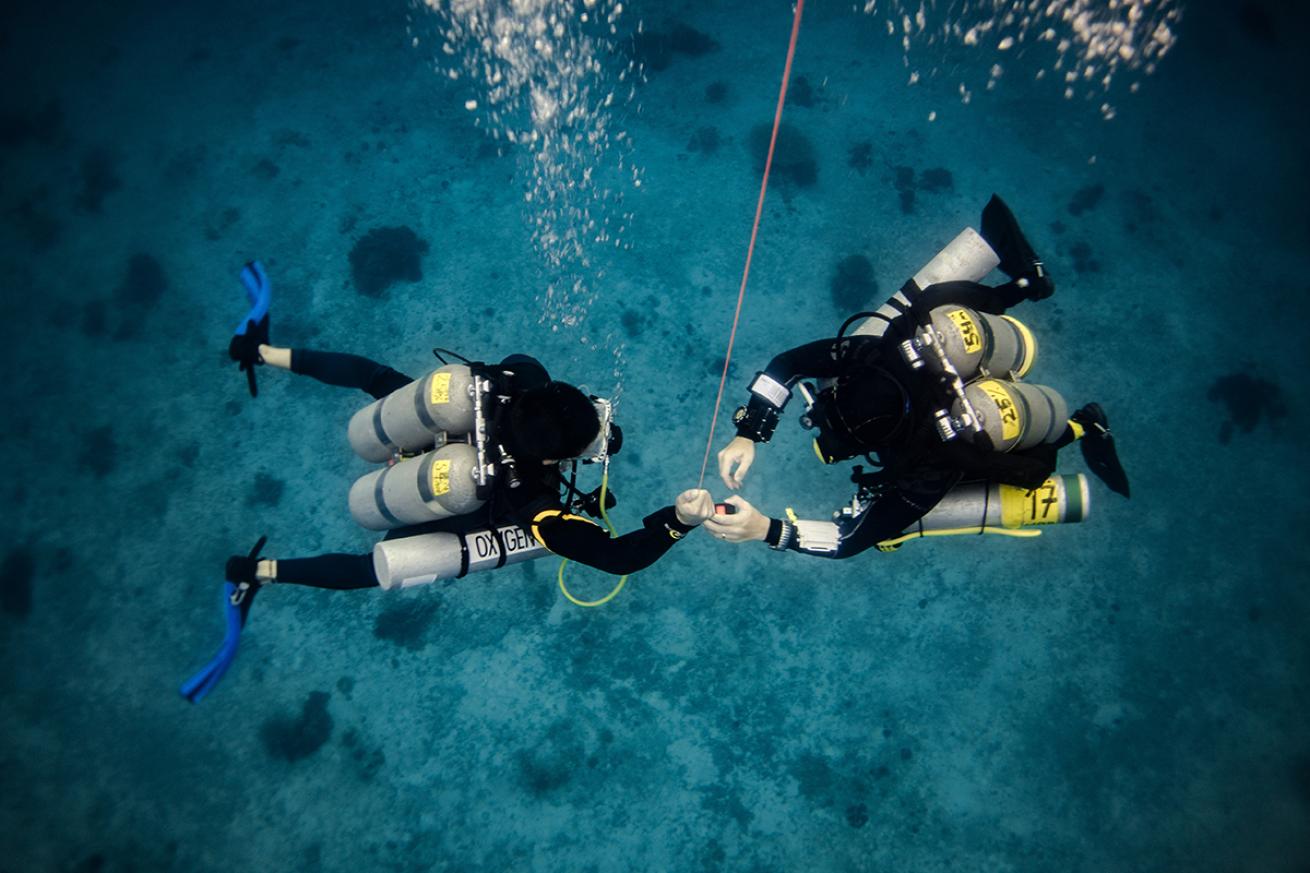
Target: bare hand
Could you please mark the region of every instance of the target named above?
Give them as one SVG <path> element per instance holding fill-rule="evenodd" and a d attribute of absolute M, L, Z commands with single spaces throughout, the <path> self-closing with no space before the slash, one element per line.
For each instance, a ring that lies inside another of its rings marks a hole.
<path fill-rule="evenodd" d="M 725 502 L 737 508 L 736 513 L 725 515 L 716 515 L 706 521 L 704 526 L 715 538 L 728 542 L 764 541 L 770 526 L 770 519 L 762 514 L 743 498 L 734 494 Z"/>
<path fill-rule="evenodd" d="M 728 488 L 735 490 L 741 487 L 748 471 L 752 466 L 755 456 L 755 443 L 746 437 L 737 436 L 718 454 L 719 470 L 722 480 Z"/>
<path fill-rule="evenodd" d="M 707 490 L 699 489 L 690 489 L 680 494 L 675 503 L 675 513 L 678 519 L 682 524 L 690 526 L 699 525 L 714 515 L 714 505 L 712 497 Z"/>

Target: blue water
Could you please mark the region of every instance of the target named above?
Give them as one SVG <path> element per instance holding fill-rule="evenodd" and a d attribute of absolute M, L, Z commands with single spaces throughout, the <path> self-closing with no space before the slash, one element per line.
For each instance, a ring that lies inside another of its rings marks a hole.
<path fill-rule="evenodd" d="M 1190 4 L 1157 71 L 1124 73 L 1107 122 L 1094 95 L 1065 99 L 1037 50 L 1004 55 L 1005 73 L 987 90 L 994 50 L 915 44 L 908 63 L 881 10 L 810 0 L 785 119 L 804 140 L 769 192 L 725 404 L 742 402 L 747 378 L 779 350 L 829 334 L 852 309 L 880 301 L 977 215 L 992 191 L 1006 197 L 1059 283 L 1055 297 L 1016 311 L 1041 339 L 1040 381 L 1107 408 L 1135 489 L 1127 502 L 1094 481 L 1091 518 L 1035 539 L 941 539 L 836 563 L 690 536 L 603 609 L 579 611 L 557 593 L 551 559 L 400 594 L 273 588 L 260 596 L 231 674 L 197 707 L 175 689 L 218 645 L 222 561 L 267 532 L 273 557 L 368 549 L 375 538 L 349 520 L 346 490 L 368 468 L 345 445 L 345 422 L 365 398 L 264 369 L 255 401 L 225 354 L 243 307 L 236 271 L 258 256 L 274 278 L 274 342 L 363 353 L 419 375 L 438 344 L 487 361 L 526 350 L 558 376 L 617 396 L 629 443 L 611 471 L 623 530 L 697 480 L 758 187 L 751 129 L 771 120 L 792 15 L 781 2 L 635 3 L 583 33 L 622 46 L 639 24 L 656 35 L 636 76 L 630 52 L 593 42 L 596 92 L 616 99 L 571 123 L 572 152 L 504 138 L 533 128 L 530 103 L 462 74 L 477 45 L 440 46 L 448 18 L 398 2 L 139 3 L 26 3 L 0 24 L 0 328 L 5 365 L 0 603 L 0 870 L 893 871 L 1304 871 L 1310 863 L 1310 763 L 1305 441 L 1308 352 L 1299 325 L 1310 273 L 1304 12 L 1271 3 Z M 744 496 L 769 513 L 820 517 L 848 499 L 847 469 L 821 469 L 790 420 L 760 456 Z M 409 227 L 418 243 L 357 276 L 350 254 L 375 229 Z M 834 282 L 840 260 L 867 257 L 876 288 Z M 609 580 L 579 572 L 579 593 L 602 593 Z"/>

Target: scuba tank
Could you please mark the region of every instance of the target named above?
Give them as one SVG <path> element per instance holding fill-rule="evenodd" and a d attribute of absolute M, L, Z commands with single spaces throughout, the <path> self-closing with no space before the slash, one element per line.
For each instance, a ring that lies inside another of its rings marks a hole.
<path fill-rule="evenodd" d="M 373 551 L 374 568 L 381 587 L 387 590 L 412 587 L 442 580 L 459 578 L 469 573 L 543 557 L 551 554 L 524 530 L 514 524 L 464 533 L 437 532 L 383 541 L 376 544 Z"/>
<path fill-rule="evenodd" d="M 515 394 L 508 372 L 467 361 L 463 364 L 447 364 L 359 410 L 350 421 L 347 434 L 354 452 L 366 460 L 389 463 L 387 467 L 363 475 L 350 487 L 349 506 L 353 519 L 365 528 L 379 531 L 414 525 L 479 511 L 494 495 L 498 480 L 512 490 L 520 484 L 515 458 L 507 450 L 502 428 L 507 426 L 506 413 Z M 622 431 L 614 421 L 611 402 L 595 396 L 591 398 L 600 426 L 596 437 L 579 458 L 560 461 L 573 472 L 569 480 L 560 484 L 568 489 L 566 502 L 572 510 L 598 514 L 598 489 L 586 495 L 576 489 L 576 463 L 603 463 L 622 446 Z M 607 495 L 607 509 L 614 496 Z"/>
<path fill-rule="evenodd" d="M 893 319 L 911 308 L 915 297 L 927 287 L 941 282 L 963 280 L 978 282 L 1000 264 L 1000 258 L 982 236 L 971 227 L 967 227 L 927 263 L 897 292 L 852 331 L 852 335 L 869 336 L 882 336 Z"/>
<path fill-rule="evenodd" d="M 994 379 L 979 379 L 966 386 L 963 397 L 955 400 L 948 415 L 945 409 L 937 410 L 937 428 L 945 441 L 959 434 L 974 444 L 1000 452 L 1021 451 L 1058 440 L 1068 425 L 1069 410 L 1065 398 L 1048 386 Z"/>
<path fill-rule="evenodd" d="M 1080 474 L 1051 476 L 1035 489 L 1029 489 L 997 483 L 973 482 L 959 485 L 949 491 L 936 506 L 898 536 L 878 543 L 877 548 L 882 551 L 895 551 L 907 540 L 931 536 L 999 534 L 1021 537 L 1037 536 L 1041 532 L 1032 528 L 1053 524 L 1081 523 L 1089 516 L 1090 492 L 1086 475 Z"/>
<path fill-rule="evenodd" d="M 1035 489 L 996 483 L 971 482 L 954 487 L 932 510 L 904 533 L 921 535 L 956 530 L 962 531 L 999 528 L 1012 530 L 1024 527 L 1065 523 L 1078 523 L 1085 520 L 1089 512 L 1090 492 L 1085 474 L 1051 476 Z"/>
<path fill-rule="evenodd" d="M 360 458 L 373 463 L 385 463 L 396 454 L 424 451 L 442 443 L 439 434 L 464 435 L 474 429 L 473 373 L 468 365 L 450 364 L 441 367 L 361 409 L 352 417 L 348 427 L 348 436 L 351 447 Z"/>
<path fill-rule="evenodd" d="M 998 316 L 979 312 L 964 306 L 946 305 L 931 310 L 924 326 L 911 338 L 901 343 L 902 354 L 914 369 L 925 365 L 934 372 L 941 373 L 953 370 L 965 383 L 980 375 L 999 374 L 1015 379 L 1022 378 L 1031 370 L 1037 356 L 1037 342 L 1029 329 L 1016 319 L 1007 315 Z"/>
<path fill-rule="evenodd" d="M 476 511 L 486 501 L 478 496 L 474 473 L 477 463 L 476 448 L 465 443 L 449 443 L 436 449 L 362 476 L 351 487 L 349 497 L 350 513 L 357 523 L 370 530 L 384 530 L 423 523 Z"/>

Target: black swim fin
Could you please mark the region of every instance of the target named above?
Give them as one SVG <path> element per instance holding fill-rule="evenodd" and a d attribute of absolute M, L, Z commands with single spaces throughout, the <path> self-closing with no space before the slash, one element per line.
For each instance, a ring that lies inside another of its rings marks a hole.
<path fill-rule="evenodd" d="M 982 211 L 981 234 L 1000 259 L 999 269 L 1015 280 L 1016 287 L 1022 289 L 1025 299 L 1038 300 L 1051 296 L 1056 288 L 1045 268 L 1044 264 L 1024 235 L 1008 205 L 994 193 Z"/>
<path fill-rule="evenodd" d="M 1130 497 L 1130 488 L 1127 476 L 1118 458 L 1113 436 L 1108 427 L 1108 420 L 1101 406 L 1095 403 L 1086 405 L 1072 416 L 1073 420 L 1083 427 L 1085 432 L 1080 441 L 1083 458 L 1089 469 L 1111 490 L 1125 497 Z"/>

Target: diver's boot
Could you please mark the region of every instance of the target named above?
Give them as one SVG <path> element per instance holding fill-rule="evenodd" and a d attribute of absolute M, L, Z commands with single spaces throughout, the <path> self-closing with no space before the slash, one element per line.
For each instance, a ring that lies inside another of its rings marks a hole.
<path fill-rule="evenodd" d="M 232 555 L 227 561 L 225 567 L 225 578 L 235 586 L 230 598 L 231 605 L 241 608 L 243 624 L 255 596 L 263 586 L 273 583 L 274 579 L 258 575 L 258 571 L 261 560 L 260 553 L 267 540 L 267 536 L 261 536 L 248 555 Z"/>
<path fill-rule="evenodd" d="M 1055 283 L 1045 269 L 1044 263 L 1039 260 L 1034 260 L 1026 272 L 1015 280 L 1015 284 L 1026 291 L 1026 299 L 1035 301 L 1051 297 L 1055 290 Z"/>
<path fill-rule="evenodd" d="M 269 344 L 269 307 L 271 292 L 270 282 L 261 264 L 257 260 L 246 264 L 240 275 L 251 308 L 234 333 L 229 345 L 229 357 L 240 364 L 239 369 L 246 373 L 248 386 L 252 397 L 257 396 L 257 387 L 254 368 L 265 363 L 259 352 L 260 345 Z"/>
<path fill-rule="evenodd" d="M 1017 302 L 1021 300 L 1040 300 L 1052 296 L 1056 285 L 1045 269 L 1044 264 L 1024 235 L 1008 205 L 994 194 L 982 211 L 981 235 L 1000 259 L 999 268 L 1011 278 L 1012 282 L 1002 287 L 1010 292 Z"/>
<path fill-rule="evenodd" d="M 1108 419 L 1102 407 L 1095 402 L 1086 405 L 1072 415 L 1071 420 L 1083 428 L 1084 433 L 1079 441 L 1084 459 L 1090 470 L 1113 491 L 1126 497 L 1130 496 L 1129 481 L 1118 458 L 1113 436 L 1108 427 Z"/>

